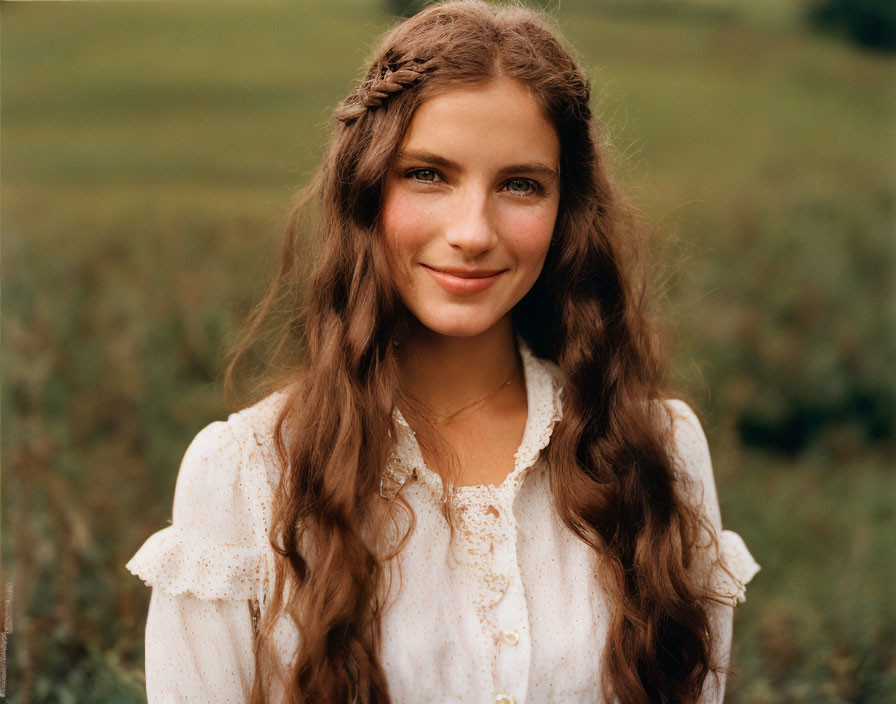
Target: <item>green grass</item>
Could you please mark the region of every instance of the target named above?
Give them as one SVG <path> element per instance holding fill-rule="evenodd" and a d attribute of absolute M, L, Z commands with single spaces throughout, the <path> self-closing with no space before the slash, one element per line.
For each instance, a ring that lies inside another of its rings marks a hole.
<path fill-rule="evenodd" d="M 0 125 L 2 141 L 2 425 L 4 578 L 15 581 L 16 625 L 9 650 L 9 702 L 141 702 L 142 628 L 149 593 L 122 565 L 149 534 L 166 524 L 179 460 L 190 439 L 207 422 L 227 413 L 217 373 L 225 342 L 263 287 L 291 193 L 313 170 L 326 140 L 328 113 L 357 78 L 374 38 L 390 21 L 375 3 L 341 0 L 327 3 L 7 3 L 2 6 Z M 762 567 L 737 612 L 730 703 L 885 702 L 896 696 L 896 614 L 890 597 L 894 576 L 894 419 L 896 415 L 896 171 L 896 66 L 893 59 L 805 33 L 793 11 L 775 3 L 642 3 L 639 9 L 572 1 L 561 3 L 558 17 L 593 74 L 596 110 L 606 126 L 620 178 L 654 224 L 665 311 L 676 326 L 675 377 L 703 404 L 726 526 L 741 533 Z"/>
<path fill-rule="evenodd" d="M 839 465 L 813 457 L 790 463 L 771 461 L 760 456 L 734 456 L 726 453 L 727 466 L 720 473 L 723 517 L 740 532 L 762 564 L 762 570 L 748 588 L 748 599 L 736 621 L 734 658 L 738 669 L 729 700 L 750 702 L 886 702 L 896 691 L 896 672 L 893 659 L 896 640 L 896 610 L 891 597 L 896 565 L 892 559 L 896 532 L 896 488 L 883 469 L 892 459 L 872 456 Z"/>

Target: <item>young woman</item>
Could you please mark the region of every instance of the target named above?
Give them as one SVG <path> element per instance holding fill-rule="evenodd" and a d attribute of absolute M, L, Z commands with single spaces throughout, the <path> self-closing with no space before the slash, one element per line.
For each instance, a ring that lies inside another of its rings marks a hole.
<path fill-rule="evenodd" d="M 154 588 L 145 635 L 149 701 L 395 702 L 720 702 L 731 641 L 732 610 L 757 568 L 738 535 L 722 529 L 707 445 L 699 423 L 687 405 L 663 395 L 663 368 L 631 258 L 632 219 L 612 181 L 591 120 L 589 81 L 544 17 L 526 9 L 463 1 L 433 6 L 395 28 L 383 41 L 362 84 L 339 105 L 329 151 L 287 234 L 278 274 L 231 359 L 231 375 L 283 300 L 292 309 L 271 356 L 272 374 L 263 400 L 201 431 L 185 454 L 174 498 L 173 524 L 150 538 L 127 566 Z M 319 246 L 309 283 L 303 274 L 308 228 Z"/>

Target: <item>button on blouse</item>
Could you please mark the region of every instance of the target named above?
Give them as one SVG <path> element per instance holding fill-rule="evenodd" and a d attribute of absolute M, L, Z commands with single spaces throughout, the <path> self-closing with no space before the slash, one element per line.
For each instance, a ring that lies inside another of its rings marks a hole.
<path fill-rule="evenodd" d="M 399 490 L 415 512 L 416 525 L 403 550 L 388 564 L 393 589 L 382 617 L 381 662 L 393 702 L 600 703 L 600 662 L 613 607 L 600 585 L 595 553 L 565 527 L 554 509 L 546 465 L 540 458 L 562 413 L 562 379 L 557 365 L 536 357 L 520 340 L 529 414 L 512 471 L 499 486 L 455 486 L 445 507 L 441 478 L 425 465 L 412 430 L 396 410 L 398 431 L 393 456 L 379 488 L 387 499 Z M 274 558 L 268 540 L 271 504 L 279 472 L 272 442 L 273 426 L 284 395 L 276 394 L 201 431 L 184 456 L 175 493 L 172 525 L 151 536 L 126 566 L 153 588 L 146 633 L 146 676 L 149 701 L 247 701 L 254 674 L 250 602 L 264 609 Z M 697 418 L 683 401 L 668 401 L 677 468 L 692 479 L 689 499 L 701 507 L 719 537 L 719 555 L 696 560 L 715 590 L 730 602 L 709 607 L 717 659 L 726 664 L 731 646 L 732 605 L 744 600 L 745 586 L 759 568 L 738 534 L 722 530 L 707 443 Z M 277 641 L 285 661 L 298 645 L 298 633 L 284 622 Z M 708 678 L 702 702 L 721 702 L 725 682 Z M 451 511 L 453 533 L 442 510 Z"/>

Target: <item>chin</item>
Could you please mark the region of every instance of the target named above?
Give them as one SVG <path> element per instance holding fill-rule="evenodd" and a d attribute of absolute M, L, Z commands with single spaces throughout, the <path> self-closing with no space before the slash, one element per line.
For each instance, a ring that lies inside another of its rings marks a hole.
<path fill-rule="evenodd" d="M 449 337 L 474 337 L 485 333 L 500 320 L 500 316 L 496 319 L 485 319 L 475 316 L 452 315 L 450 316 L 422 316 L 417 318 L 423 326 L 434 333 Z"/>

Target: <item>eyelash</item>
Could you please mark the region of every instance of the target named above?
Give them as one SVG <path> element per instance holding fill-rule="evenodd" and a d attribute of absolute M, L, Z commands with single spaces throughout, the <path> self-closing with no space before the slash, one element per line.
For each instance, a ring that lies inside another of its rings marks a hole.
<path fill-rule="evenodd" d="M 530 189 L 528 192 L 520 193 L 521 192 L 507 191 L 514 195 L 521 197 L 531 196 L 541 192 L 542 188 L 540 184 L 532 179 L 520 177 L 515 177 L 507 180 L 504 185 L 516 182 L 524 183 L 528 185 Z M 412 169 L 405 172 L 405 177 L 410 178 L 419 183 L 434 183 L 435 180 L 431 181 L 423 180 L 416 178 L 420 173 L 430 173 L 444 180 L 443 177 L 437 170 L 429 168 L 421 168 L 419 169 Z"/>

